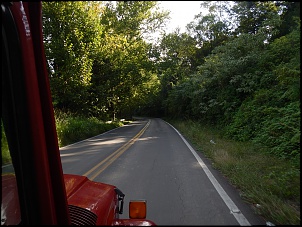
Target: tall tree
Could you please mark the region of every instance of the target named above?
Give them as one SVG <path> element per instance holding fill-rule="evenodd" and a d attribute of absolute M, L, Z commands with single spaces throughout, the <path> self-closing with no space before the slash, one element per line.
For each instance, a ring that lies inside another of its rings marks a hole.
<path fill-rule="evenodd" d="M 156 60 L 158 73 L 160 77 L 162 88 L 162 98 L 166 98 L 170 90 L 184 79 L 190 75 L 196 68 L 196 60 L 194 57 L 197 50 L 196 41 L 186 33 L 180 33 L 178 28 L 175 31 L 169 34 L 165 34 L 162 38 L 160 45 L 158 46 L 158 50 L 160 54 Z"/>
<path fill-rule="evenodd" d="M 70 110 L 74 112 L 84 112 L 87 105 L 88 95 L 87 90 L 90 84 L 92 65 L 92 61 L 91 56 L 99 43 L 99 39 L 102 29 L 99 20 L 100 8 L 99 3 L 93 2 L 83 2 L 43 2 L 43 27 L 45 48 L 48 61 L 50 80 L 53 97 L 54 106 L 58 108 Z"/>
<path fill-rule="evenodd" d="M 199 48 L 195 55 L 199 59 L 198 63 L 201 64 L 204 62 L 204 58 L 210 54 L 215 47 L 221 45 L 225 42 L 232 36 L 232 32 L 234 28 L 234 22 L 230 20 L 229 13 L 231 6 L 229 2 L 221 1 L 223 2 L 211 1 L 207 2 L 202 2 L 201 7 L 208 10 L 208 13 L 202 12 L 196 15 L 194 20 L 186 26 L 188 30 L 190 35 L 196 40 Z"/>
<path fill-rule="evenodd" d="M 255 34 L 261 29 L 267 29 L 270 34 L 272 33 L 272 29 L 280 25 L 280 19 L 279 15 L 280 9 L 278 6 L 277 2 L 269 1 L 236 1 L 236 4 L 233 6 L 232 11 L 233 15 L 236 19 L 238 23 L 238 26 L 235 33 L 239 34 L 246 33 L 251 34 Z"/>
<path fill-rule="evenodd" d="M 118 1 L 114 2 L 106 2 L 106 9 L 102 17 L 102 24 L 106 26 L 106 31 L 124 35 L 128 40 L 135 39 L 141 39 L 153 33 L 162 29 L 167 21 L 169 13 L 160 9 L 156 1 Z"/>
<path fill-rule="evenodd" d="M 277 1 L 276 4 L 280 10 L 278 10 L 279 13 L 281 18 L 281 22 L 279 30 L 275 35 L 273 35 L 272 39 L 278 38 L 287 34 L 288 34 L 293 31 L 296 27 L 297 22 L 300 20 L 300 2 L 298 1 L 293 2 L 287 1 Z"/>
<path fill-rule="evenodd" d="M 106 3 L 103 13 L 101 15 L 101 23 L 105 29 L 102 38 L 101 52 L 95 59 L 93 67 L 95 72 L 92 76 L 94 93 L 100 101 L 106 97 L 107 103 L 104 107 L 104 100 L 101 108 L 105 110 L 113 116 L 118 113 L 129 114 L 130 110 L 133 110 L 142 103 L 146 103 L 145 100 L 150 92 L 150 82 L 154 81 L 154 86 L 158 86 L 157 80 L 154 76 L 154 67 L 149 54 L 151 47 L 143 38 L 146 34 L 161 28 L 161 22 L 166 19 L 167 14 L 156 10 L 156 2 L 150 1 L 127 1 L 119 2 L 114 3 L 110 2 Z"/>

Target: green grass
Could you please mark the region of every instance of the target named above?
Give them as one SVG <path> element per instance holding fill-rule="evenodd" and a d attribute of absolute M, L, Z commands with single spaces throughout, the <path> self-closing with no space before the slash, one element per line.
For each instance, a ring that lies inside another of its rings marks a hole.
<path fill-rule="evenodd" d="M 129 121 L 120 121 L 118 120 L 110 122 L 106 122 L 99 119 L 93 117 L 89 118 L 80 117 L 73 114 L 60 112 L 57 111 L 55 115 L 57 133 L 58 139 L 59 147 L 65 146 L 97 135 L 129 123 Z M 3 127 L 1 127 L 2 132 L 1 143 L 2 165 L 11 164 L 11 159 L 7 142 Z"/>
<path fill-rule="evenodd" d="M 300 225 L 300 160 L 288 160 L 278 158 L 267 152 L 262 148 L 251 143 L 231 141 L 226 139 L 221 136 L 219 131 L 202 125 L 192 121 L 168 121 L 177 129 L 190 141 L 196 150 L 203 153 L 213 163 L 213 167 L 219 170 L 229 181 L 233 185 L 239 190 L 243 200 L 250 204 L 253 208 L 255 212 L 276 225 Z M 215 144 L 211 143 L 211 139 Z"/>
<path fill-rule="evenodd" d="M 101 120 L 94 117 L 88 118 L 81 117 L 70 114 L 62 113 L 57 113 L 55 119 L 56 117 L 56 125 L 59 145 L 60 147 L 86 139 L 92 137 L 110 130 L 121 126 L 130 122 L 127 121 L 119 121 L 119 120 L 107 122 Z"/>
<path fill-rule="evenodd" d="M 8 145 L 5 132 L 4 131 L 3 123 L 2 122 L 2 118 L 1 121 L 1 132 L 2 130 L 1 139 L 1 145 L 2 161 L 2 166 L 7 164 L 11 163 L 11 158 L 9 152 Z"/>

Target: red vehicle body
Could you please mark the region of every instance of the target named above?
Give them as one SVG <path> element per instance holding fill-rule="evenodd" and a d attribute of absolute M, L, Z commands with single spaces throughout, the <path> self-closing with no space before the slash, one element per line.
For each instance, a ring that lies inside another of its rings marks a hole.
<path fill-rule="evenodd" d="M 122 214 L 124 194 L 115 186 L 92 181 L 84 176 L 72 175 L 63 173 L 58 143 L 46 62 L 44 51 L 42 27 L 42 2 L 1 2 L 2 18 L 2 120 L 12 161 L 13 171 L 1 171 L 2 179 L 1 225 L 31 224 L 44 225 L 153 225 L 156 223 L 139 216 L 127 219 L 120 219 L 118 215 Z"/>

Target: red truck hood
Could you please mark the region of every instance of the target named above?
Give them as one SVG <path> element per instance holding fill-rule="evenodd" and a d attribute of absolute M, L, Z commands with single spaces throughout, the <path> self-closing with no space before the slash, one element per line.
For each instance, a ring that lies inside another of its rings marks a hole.
<path fill-rule="evenodd" d="M 115 190 L 115 186 L 98 182 L 91 181 L 87 177 L 83 176 L 68 174 L 64 174 L 64 178 L 66 190 L 68 205 L 83 208 L 88 210 L 97 216 L 96 225 L 136 226 L 153 226 L 157 224 L 149 220 L 143 219 L 118 219 L 117 208 L 118 199 Z M 82 216 L 78 212 L 74 217 Z M 87 217 L 87 213 L 84 213 L 82 217 Z"/>
<path fill-rule="evenodd" d="M 98 225 L 111 225 L 117 214 L 116 208 L 117 202 L 117 196 L 115 190 L 115 186 L 89 180 L 87 177 L 83 176 L 68 174 L 64 174 L 64 178 L 65 184 L 68 203 L 69 206 L 74 206 L 86 209 L 96 215 L 97 218 L 96 223 Z M 88 214 L 83 214 L 84 217 Z M 78 217 L 79 213 L 76 214 Z"/>
<path fill-rule="evenodd" d="M 149 226 L 156 225 L 155 223 L 149 220 L 141 219 L 118 219 L 117 208 L 118 199 L 115 190 L 115 186 L 98 182 L 91 181 L 87 177 L 69 174 L 64 174 L 64 179 L 70 215 L 73 223 L 71 224 L 80 225 L 98 225 L 143 226 Z M 4 174 L 2 177 L 2 192 L 1 215 L 1 225 L 15 225 L 19 224 L 21 220 L 21 216 L 18 198 L 17 186 L 15 176 L 14 174 Z"/>

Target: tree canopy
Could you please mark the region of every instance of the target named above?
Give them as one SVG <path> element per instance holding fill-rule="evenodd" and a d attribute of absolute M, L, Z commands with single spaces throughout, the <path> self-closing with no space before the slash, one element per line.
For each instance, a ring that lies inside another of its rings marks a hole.
<path fill-rule="evenodd" d="M 92 116 L 104 119 L 126 118 L 135 114 L 165 117 L 185 118 L 194 119 L 221 129 L 230 138 L 242 141 L 252 141 L 269 147 L 271 152 L 281 157 L 296 157 L 300 152 L 300 3 L 283 1 L 259 1 L 207 2 L 202 2 L 201 7 L 207 7 L 209 14 L 199 13 L 192 22 L 187 25 L 187 31 L 181 34 L 178 29 L 168 34 L 164 33 L 155 43 L 146 39 L 156 32 L 163 30 L 169 14 L 159 8 L 156 1 L 128 1 L 80 2 L 43 2 L 43 29 L 54 107 L 65 111 L 69 111 L 86 116 Z"/>

